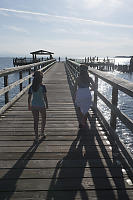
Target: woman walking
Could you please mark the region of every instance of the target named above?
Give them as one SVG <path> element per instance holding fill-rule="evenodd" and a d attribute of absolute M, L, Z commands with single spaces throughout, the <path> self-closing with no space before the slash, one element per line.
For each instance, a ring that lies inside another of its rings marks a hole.
<path fill-rule="evenodd" d="M 39 71 L 36 71 L 33 76 L 34 76 L 34 78 L 31 87 L 29 88 L 28 95 L 28 110 L 31 110 L 33 115 L 34 123 L 35 138 L 35 142 L 38 142 L 39 138 L 38 130 L 39 116 L 39 112 L 41 115 L 42 120 L 41 123 L 41 131 L 40 135 L 43 136 L 47 136 L 44 133 L 45 126 L 46 122 L 46 109 L 48 109 L 48 104 L 46 92 L 47 92 L 45 85 L 42 84 L 43 73 Z M 31 102 L 31 98 L 33 94 L 32 103 Z"/>
<path fill-rule="evenodd" d="M 91 105 L 92 101 L 91 93 L 89 88 L 91 84 L 91 86 L 93 86 L 92 83 L 93 82 L 92 78 L 89 77 L 88 72 L 88 67 L 86 65 L 82 64 L 80 66 L 80 73 L 76 80 L 75 85 L 75 101 L 76 105 L 78 108 L 79 113 L 80 117 L 79 122 L 79 128 L 85 128 L 88 114 L 88 111 Z M 77 88 L 78 86 L 78 90 Z"/>

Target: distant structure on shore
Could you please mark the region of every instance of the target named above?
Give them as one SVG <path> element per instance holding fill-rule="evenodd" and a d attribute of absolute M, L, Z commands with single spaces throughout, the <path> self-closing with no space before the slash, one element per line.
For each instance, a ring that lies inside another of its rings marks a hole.
<path fill-rule="evenodd" d="M 115 56 L 115 58 L 131 58 L 133 56 Z"/>
<path fill-rule="evenodd" d="M 93 68 L 95 68 L 102 71 L 111 71 L 115 70 L 123 72 L 133 72 L 133 56 L 115 56 L 114 58 L 106 57 L 100 58 L 97 56 L 93 57 L 86 57 L 82 59 L 70 59 L 77 62 L 81 64 L 84 63 L 85 63 L 89 66 Z M 116 64 L 115 62 L 115 58 L 121 59 L 126 58 L 129 60 L 128 63 L 118 64 L 120 63 Z"/>
<path fill-rule="evenodd" d="M 52 52 L 43 50 L 39 50 L 37 51 L 32 52 L 29 54 L 32 54 L 32 58 L 25 58 L 27 57 L 21 58 L 13 58 L 13 65 L 16 66 L 20 66 L 39 62 L 46 60 L 50 60 L 54 57 L 51 55 L 55 54 Z M 42 57 L 43 58 L 37 58 L 37 55 L 40 55 L 45 56 L 43 55 L 47 56 L 45 55 L 50 56 L 46 58 Z"/>

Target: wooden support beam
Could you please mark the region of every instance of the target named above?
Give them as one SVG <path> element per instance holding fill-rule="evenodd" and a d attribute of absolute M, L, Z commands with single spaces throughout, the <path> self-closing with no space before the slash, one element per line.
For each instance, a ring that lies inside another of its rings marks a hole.
<path fill-rule="evenodd" d="M 8 75 L 7 75 L 5 76 L 4 77 L 4 88 L 8 86 Z M 8 90 L 5 94 L 5 104 L 8 103 L 9 99 Z"/>
<path fill-rule="evenodd" d="M 19 79 L 22 79 L 22 71 L 20 71 L 19 74 Z M 22 83 L 20 83 L 20 91 L 22 91 Z"/>
<path fill-rule="evenodd" d="M 118 89 L 115 87 L 113 87 L 112 90 L 112 105 L 114 105 L 117 109 L 118 99 Z M 111 126 L 115 131 L 116 127 L 116 120 L 117 116 L 116 113 L 111 110 L 111 114 L 110 123 Z"/>

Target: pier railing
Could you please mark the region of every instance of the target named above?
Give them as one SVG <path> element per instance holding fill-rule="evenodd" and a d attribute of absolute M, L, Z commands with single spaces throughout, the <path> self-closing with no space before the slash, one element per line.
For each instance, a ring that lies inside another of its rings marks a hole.
<path fill-rule="evenodd" d="M 33 76 L 33 72 L 37 70 L 45 72 L 47 70 L 57 61 L 55 59 L 51 59 L 51 60 L 39 62 L 37 63 L 27 65 L 16 67 L 14 67 L 6 69 L 0 71 L 0 78 L 3 78 L 3 82 L 4 82 L 3 86 L 5 86 L 1 89 L 0 90 L 0 96 L 4 95 L 5 103 L 5 105 L 1 108 L 0 109 L 0 115 L 8 108 L 17 100 L 24 94 L 31 85 L 31 77 Z M 14 74 L 16 73 L 19 73 L 19 80 L 16 81 L 10 84 L 8 84 L 8 81 L 9 75 Z M 9 91 L 18 86 L 19 86 L 19 90 L 20 90 L 18 94 L 10 100 L 9 99 Z M 23 88 L 23 84 L 25 81 L 29 81 L 28 82 L 27 86 Z M 26 70 L 28 74 L 28 75 L 24 77 L 23 78 L 23 74 Z"/>
<path fill-rule="evenodd" d="M 118 117 L 122 123 L 133 133 L 133 120 L 131 119 L 124 113 L 118 108 L 118 91 L 121 91 L 131 97 L 133 97 L 133 83 L 123 79 L 117 77 L 117 78 L 105 72 L 100 72 L 99 70 L 93 69 L 89 67 L 88 72 L 94 76 L 95 89 L 94 90 L 94 97 L 93 106 L 97 113 L 99 117 L 103 123 L 105 127 L 113 136 L 114 138 L 119 140 L 119 139 L 116 133 L 115 135 L 117 119 Z M 112 86 L 112 94 L 111 101 L 106 98 L 99 90 L 98 92 L 98 80 L 100 79 L 108 84 Z M 67 60 L 66 62 L 68 70 L 69 70 L 72 75 L 72 79 L 71 77 L 73 84 L 74 84 L 76 78 L 79 73 L 80 69 L 80 64 L 75 62 L 71 60 Z M 109 123 L 106 119 L 104 115 L 104 112 L 100 111 L 100 110 L 97 105 L 98 100 L 98 96 L 105 105 L 111 110 L 110 118 Z M 123 144 L 121 145 L 124 145 L 124 148 L 126 148 L 125 145 Z"/>

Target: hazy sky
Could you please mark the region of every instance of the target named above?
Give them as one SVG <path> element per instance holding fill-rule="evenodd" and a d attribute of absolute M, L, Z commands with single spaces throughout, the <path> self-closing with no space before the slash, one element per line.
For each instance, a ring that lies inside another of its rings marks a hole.
<path fill-rule="evenodd" d="M 80 57 L 89 56 L 105 56 L 128 55 L 133 55 L 133 0 L 0 0 L 0 56 L 29 56 L 31 51 L 42 49 L 54 52 L 56 56 Z"/>

